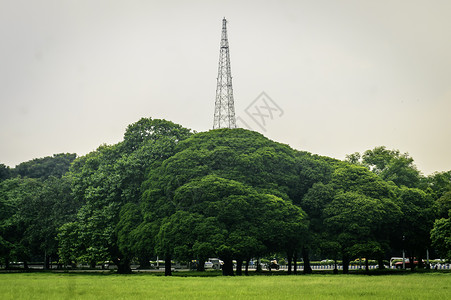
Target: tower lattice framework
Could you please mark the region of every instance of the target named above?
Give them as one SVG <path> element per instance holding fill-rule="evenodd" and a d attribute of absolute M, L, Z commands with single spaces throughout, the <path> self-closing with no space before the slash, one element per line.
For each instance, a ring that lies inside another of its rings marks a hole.
<path fill-rule="evenodd" d="M 231 70 L 229 47 L 227 32 L 227 22 L 224 17 L 222 24 L 222 34 L 220 48 L 220 52 L 218 72 L 217 83 L 215 106 L 214 121 L 213 129 L 224 128 L 236 128 L 236 123 L 234 105 Z"/>

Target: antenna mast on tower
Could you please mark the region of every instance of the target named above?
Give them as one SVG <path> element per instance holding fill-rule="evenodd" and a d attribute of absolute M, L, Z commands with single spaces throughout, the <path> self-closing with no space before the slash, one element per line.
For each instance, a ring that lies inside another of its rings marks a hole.
<path fill-rule="evenodd" d="M 229 45 L 227 36 L 226 19 L 224 18 L 222 23 L 222 34 L 220 48 L 220 52 L 218 72 L 217 83 L 215 106 L 214 121 L 213 129 L 224 128 L 236 128 L 236 124 L 235 115 L 232 82 L 230 58 L 229 49 Z"/>

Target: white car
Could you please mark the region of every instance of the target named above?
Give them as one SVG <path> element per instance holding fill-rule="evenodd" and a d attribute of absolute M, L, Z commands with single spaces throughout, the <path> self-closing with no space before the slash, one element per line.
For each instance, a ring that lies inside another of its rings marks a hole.
<path fill-rule="evenodd" d="M 224 264 L 224 262 L 218 258 L 209 258 L 209 260 L 207 260 L 213 264 L 213 269 L 219 270 L 221 269 L 223 264 Z"/>
<path fill-rule="evenodd" d="M 204 265 L 204 268 L 207 269 L 212 269 L 213 267 L 213 263 L 209 261 L 206 261 Z"/>

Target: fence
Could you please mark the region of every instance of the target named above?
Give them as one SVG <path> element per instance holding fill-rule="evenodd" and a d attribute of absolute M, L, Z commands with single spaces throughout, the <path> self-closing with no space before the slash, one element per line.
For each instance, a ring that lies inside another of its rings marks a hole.
<path fill-rule="evenodd" d="M 447 269 L 445 270 L 450 270 L 451 268 L 451 264 L 431 264 L 430 268 L 433 269 L 442 270 Z M 332 270 L 334 269 L 334 265 L 311 265 L 312 270 Z M 352 270 L 365 269 L 365 267 L 363 263 L 361 266 L 357 265 L 349 265 L 349 270 Z M 378 269 L 378 265 L 369 265 L 369 269 Z M 281 265 L 280 268 L 282 270 L 287 270 L 289 266 L 285 265 Z M 342 270 L 344 266 L 340 265 L 336 265 L 338 270 Z M 302 265 L 298 265 L 297 270 L 303 270 L 303 266 Z M 395 265 L 390 269 L 396 269 Z M 388 270 L 389 266 L 385 266 Z M 266 269 L 266 266 L 263 266 L 264 269 Z"/>

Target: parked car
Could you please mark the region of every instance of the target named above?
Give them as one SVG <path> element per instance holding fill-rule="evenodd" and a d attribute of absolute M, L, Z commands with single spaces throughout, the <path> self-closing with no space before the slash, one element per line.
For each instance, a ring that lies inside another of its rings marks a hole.
<path fill-rule="evenodd" d="M 206 261 L 204 265 L 204 268 L 207 269 L 212 269 L 214 268 L 214 264 L 210 261 Z"/>
<path fill-rule="evenodd" d="M 212 268 L 216 270 L 220 270 L 221 269 L 223 264 L 224 264 L 224 262 L 218 258 L 210 258 L 209 257 L 208 262 L 211 262 L 213 264 Z"/>
<path fill-rule="evenodd" d="M 397 262 L 394 264 L 397 269 L 402 269 L 403 265 L 403 264 L 402 260 L 401 262 Z M 405 262 L 405 268 L 411 268 L 410 260 L 408 259 L 406 259 Z M 413 264 L 416 266 L 419 263 L 418 260 L 414 260 Z M 423 262 L 424 264 L 424 261 Z"/>

